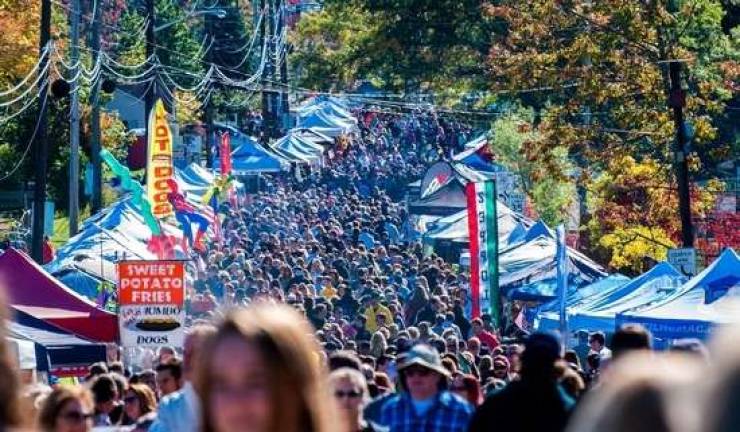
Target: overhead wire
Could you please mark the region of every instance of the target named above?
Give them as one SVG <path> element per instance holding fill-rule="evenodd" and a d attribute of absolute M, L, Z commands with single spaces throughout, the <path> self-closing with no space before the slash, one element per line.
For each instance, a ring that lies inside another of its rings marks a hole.
<path fill-rule="evenodd" d="M 13 105 L 22 100 L 32 91 L 38 91 L 39 86 L 38 85 L 45 77 L 50 67 L 50 63 L 47 63 L 44 68 L 37 76 L 33 83 L 20 94 L 13 99 L 5 102 L 0 102 L 0 107 L 7 107 Z"/>
<path fill-rule="evenodd" d="M 25 149 L 20 158 L 13 168 L 2 177 L 0 177 L 0 182 L 5 180 L 11 177 L 21 166 L 29 152 L 32 146 L 38 131 L 39 127 L 41 123 L 41 116 L 37 116 L 36 124 L 35 125 L 30 139 Z M 41 105 L 41 112 L 46 108 L 46 104 L 49 96 L 47 92 Z"/>
<path fill-rule="evenodd" d="M 0 91 L 0 97 L 6 96 L 14 93 L 21 89 L 31 78 L 38 70 L 41 64 L 45 58 L 49 55 L 50 51 L 51 42 L 41 51 L 39 59 L 33 67 L 25 76 L 20 82 L 13 87 L 4 91 Z"/>
<path fill-rule="evenodd" d="M 37 92 L 21 109 L 12 114 L 5 117 L 0 118 L 0 124 L 3 124 L 17 117 L 21 114 L 29 109 L 31 105 L 33 105 L 40 95 Z M 48 85 L 48 81 L 44 81 L 43 86 Z"/>

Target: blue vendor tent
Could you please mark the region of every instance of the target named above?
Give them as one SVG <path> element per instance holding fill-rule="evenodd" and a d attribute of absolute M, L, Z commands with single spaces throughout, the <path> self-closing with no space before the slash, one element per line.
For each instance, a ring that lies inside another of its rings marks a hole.
<path fill-rule="evenodd" d="M 585 329 L 593 331 L 598 330 L 608 332 L 614 331 L 617 314 L 639 307 L 643 307 L 657 303 L 669 297 L 687 280 L 682 274 L 667 262 L 661 262 L 650 270 L 614 290 L 606 291 L 585 304 L 568 313 L 569 327 L 573 329 Z"/>
<path fill-rule="evenodd" d="M 728 248 L 709 266 L 690 280 L 673 295 L 661 302 L 652 306 L 622 313 L 617 318 L 617 323 L 639 323 L 648 328 L 655 337 L 662 339 L 674 339 L 692 337 L 706 339 L 716 325 L 740 322 L 740 258 L 734 250 Z"/>

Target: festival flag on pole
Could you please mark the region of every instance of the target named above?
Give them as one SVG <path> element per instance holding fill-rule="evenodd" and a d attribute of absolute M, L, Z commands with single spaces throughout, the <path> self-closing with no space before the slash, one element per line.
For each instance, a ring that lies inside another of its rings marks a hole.
<path fill-rule="evenodd" d="M 224 132 L 221 136 L 219 147 L 220 163 L 220 170 L 222 175 L 230 175 L 232 167 L 231 151 L 230 140 L 230 136 L 228 132 Z"/>
<path fill-rule="evenodd" d="M 498 236 L 496 202 L 496 186 L 493 180 L 475 183 L 467 183 L 466 188 L 470 250 L 471 279 L 472 317 L 478 317 L 483 313 L 490 312 L 495 327 L 500 327 L 502 318 L 502 309 L 498 273 Z"/>
<path fill-rule="evenodd" d="M 566 239 L 564 226 L 562 224 L 557 227 L 556 234 L 557 249 L 556 254 L 557 278 L 557 294 L 559 302 L 560 332 L 563 338 L 567 338 L 568 334 L 568 326 L 566 312 L 566 300 L 568 288 L 568 264 Z M 567 347 L 567 339 L 564 341 Z"/>
<path fill-rule="evenodd" d="M 152 212 L 156 218 L 163 219 L 173 214 L 173 209 L 168 200 L 170 189 L 168 181 L 173 179 L 173 163 L 172 158 L 173 142 L 172 135 L 167 118 L 167 114 L 162 100 L 158 99 L 150 113 L 148 126 L 149 130 L 147 160 L 147 197 L 152 207 Z"/>

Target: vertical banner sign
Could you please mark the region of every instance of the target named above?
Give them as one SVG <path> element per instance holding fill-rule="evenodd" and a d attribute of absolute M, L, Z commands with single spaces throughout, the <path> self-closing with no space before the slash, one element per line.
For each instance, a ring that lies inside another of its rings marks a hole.
<path fill-rule="evenodd" d="M 180 261 L 120 261 L 118 265 L 118 296 L 120 308 L 119 319 L 121 342 L 124 347 L 146 346 L 150 347 L 167 346 L 183 347 L 184 338 L 185 311 L 184 306 L 184 263 Z"/>
<path fill-rule="evenodd" d="M 476 183 L 467 183 L 466 188 L 469 236 L 470 242 L 471 292 L 473 307 L 472 316 L 477 317 L 486 312 L 490 312 L 495 326 L 500 328 L 502 315 L 502 308 L 498 277 L 498 235 L 496 205 L 496 186 L 494 180 Z"/>
<path fill-rule="evenodd" d="M 566 312 L 566 300 L 568 289 L 568 268 L 567 249 L 565 228 L 562 224 L 557 227 L 556 234 L 557 249 L 556 254 L 557 278 L 557 293 L 559 304 L 559 308 L 560 328 L 561 334 L 564 339 L 565 346 L 567 346 L 568 328 Z"/>
<path fill-rule="evenodd" d="M 220 159 L 220 170 L 222 175 L 228 175 L 231 173 L 232 165 L 231 155 L 230 136 L 228 132 L 224 132 L 221 136 L 219 151 Z"/>
<path fill-rule="evenodd" d="M 162 100 L 158 98 L 150 114 L 149 121 L 149 130 L 147 160 L 147 197 L 152 207 L 152 212 L 156 218 L 162 219 L 172 215 L 174 210 L 168 200 L 170 189 L 167 181 L 173 178 L 173 140 L 166 113 Z"/>

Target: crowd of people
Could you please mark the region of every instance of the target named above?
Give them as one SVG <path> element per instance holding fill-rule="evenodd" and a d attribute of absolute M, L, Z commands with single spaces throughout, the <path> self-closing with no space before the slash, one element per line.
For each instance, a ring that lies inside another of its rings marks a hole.
<path fill-rule="evenodd" d="M 711 353 L 698 342 L 678 344 L 670 353 L 653 353 L 650 333 L 638 326 L 624 326 L 608 342 L 605 334 L 579 332 L 567 347 L 557 334 L 532 332 L 515 319 L 522 311 L 516 303 L 506 308 L 502 323 L 495 323 L 489 314 L 473 318 L 469 289 L 469 273 L 424 250 L 418 231 L 400 199 L 408 182 L 418 179 L 429 161 L 456 150 L 471 136 L 468 128 L 430 114 L 402 117 L 358 109 L 360 132 L 353 140 L 343 140 L 330 152 L 323 166 L 297 175 L 273 177 L 264 189 L 237 208 L 224 204 L 223 238 L 207 243 L 188 294 L 188 330 L 183 350 L 162 346 L 148 365 L 124 360 L 117 348 L 106 363 L 91 365 L 88 377 L 79 386 L 33 386 L 21 388 L 7 357 L 7 346 L 0 344 L 0 430 L 12 429 L 68 432 L 87 431 L 94 426 L 124 426 L 136 431 L 358 432 L 375 431 L 410 432 L 519 430 L 524 431 L 731 431 L 740 426 L 733 407 L 740 394 L 740 354 L 727 340 Z M 702 374 L 712 368 L 712 379 Z"/>

